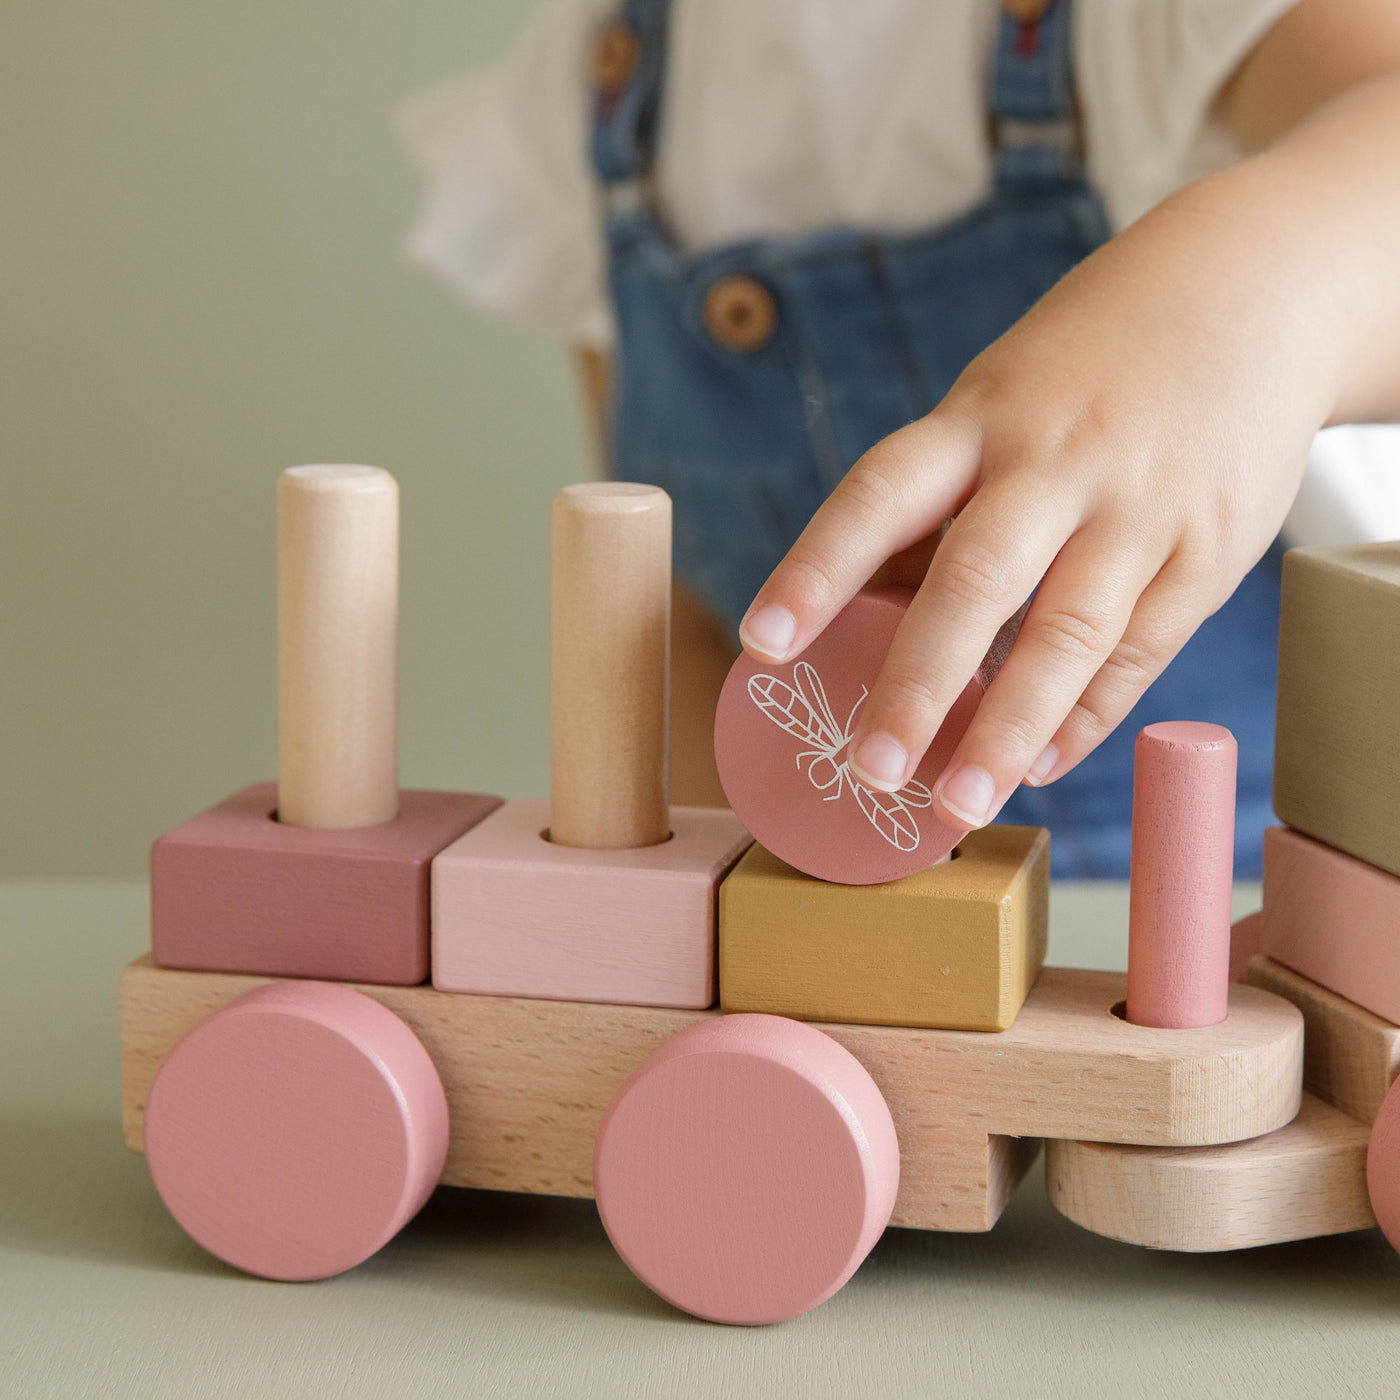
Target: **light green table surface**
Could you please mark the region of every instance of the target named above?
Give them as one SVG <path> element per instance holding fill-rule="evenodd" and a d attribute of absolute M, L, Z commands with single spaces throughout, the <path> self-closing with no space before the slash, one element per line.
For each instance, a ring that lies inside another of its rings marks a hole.
<path fill-rule="evenodd" d="M 991 1234 L 959 1236 L 890 1229 L 853 1281 L 827 1305 L 794 1322 L 759 1330 L 724 1329 L 684 1317 L 648 1294 L 610 1250 L 591 1203 L 442 1190 L 402 1236 L 354 1273 L 322 1284 L 282 1285 L 242 1277 L 205 1255 L 174 1226 L 119 1132 L 116 980 L 123 962 L 146 949 L 145 892 L 137 883 L 0 883 L 0 1396 L 9 1397 L 513 1396 L 913 1396 L 1351 1396 L 1400 1394 L 1400 1261 L 1376 1231 L 1220 1256 L 1161 1255 L 1097 1238 L 1057 1217 L 1034 1173 Z M 1056 886 L 1052 906 L 1051 960 L 1083 966 L 1124 966 L 1127 892 L 1120 886 Z M 1241 909 L 1258 903 L 1257 889 L 1240 890 Z"/>

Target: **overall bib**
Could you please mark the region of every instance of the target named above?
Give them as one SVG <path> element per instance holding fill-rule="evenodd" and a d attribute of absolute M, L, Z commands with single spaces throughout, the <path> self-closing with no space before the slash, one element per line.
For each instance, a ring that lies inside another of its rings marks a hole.
<path fill-rule="evenodd" d="M 1086 183 L 1079 147 L 1070 53 L 1068 0 L 1054 0 L 1038 22 L 1022 24 L 1002 14 L 988 88 L 989 117 L 996 142 L 994 188 L 981 206 L 929 231 L 902 235 L 850 229 L 737 243 L 701 252 L 682 251 L 667 232 L 650 181 L 662 104 L 668 0 L 628 0 L 602 51 L 618 60 L 600 79 L 593 130 L 592 159 L 605 196 L 609 276 L 618 332 L 611 440 L 615 476 L 664 487 L 674 500 L 676 573 L 734 632 L 750 602 L 820 504 L 867 447 L 936 407 L 966 365 L 1109 234 L 1102 204 Z M 1061 878 L 1127 877 L 1129 861 L 1133 743 L 1143 725 L 1170 718 L 1226 724 L 1239 740 L 1236 875 L 1259 877 L 1263 827 L 1269 822 L 1281 550 L 1275 545 L 1220 611 L 1206 622 L 1116 731 L 1073 771 L 1045 789 L 1019 788 L 998 819 L 1050 827 L 1053 873 Z"/>

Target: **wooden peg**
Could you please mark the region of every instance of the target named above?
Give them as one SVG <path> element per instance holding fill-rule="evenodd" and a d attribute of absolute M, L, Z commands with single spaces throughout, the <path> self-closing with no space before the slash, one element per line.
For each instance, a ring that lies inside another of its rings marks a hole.
<path fill-rule="evenodd" d="M 1136 741 L 1131 864 L 1130 940 L 1126 1017 L 1133 1024 L 1166 1028 L 1205 1027 L 1221 1022 L 1227 1014 L 1231 931 L 1230 904 L 1232 878 L 1237 744 L 1227 728 L 1193 721 L 1147 725 Z"/>
<path fill-rule="evenodd" d="M 328 829 L 365 827 L 391 821 L 398 812 L 397 727 L 398 488 L 393 476 L 379 468 L 354 465 L 308 465 L 286 469 L 278 482 L 279 820 L 291 826 Z"/>
<path fill-rule="evenodd" d="M 669 836 L 669 637 L 671 574 L 671 502 L 665 491 L 645 485 L 607 482 L 568 486 L 554 499 L 552 516 L 551 667 L 551 786 L 550 839 L 559 845 L 596 849 L 628 849 L 660 844 Z"/>

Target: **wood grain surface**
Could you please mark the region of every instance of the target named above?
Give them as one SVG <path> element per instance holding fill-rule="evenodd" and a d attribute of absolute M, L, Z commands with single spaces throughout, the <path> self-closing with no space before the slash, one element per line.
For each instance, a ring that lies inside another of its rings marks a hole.
<path fill-rule="evenodd" d="M 1365 1184 L 1369 1127 L 1312 1095 L 1305 1095 L 1298 1116 L 1287 1126 L 1258 1138 L 1220 1146 L 1168 1149 L 1054 1140 L 1046 1144 L 1046 1183 L 1051 1202 L 1072 1221 L 1107 1237 L 1156 1248 L 1195 1252 L 1239 1249 L 1366 1228 L 1375 1224 Z"/>
<path fill-rule="evenodd" d="M 1028 1156 L 996 1139 L 1052 1137 L 1176 1144 L 1228 1141 L 1273 1130 L 1296 1114 L 1301 1074 L 1302 1017 L 1289 1003 L 1250 987 L 1232 987 L 1229 1020 L 1209 1030 L 1165 1031 L 1130 1026 L 1110 1010 L 1126 990 L 1122 974 L 1046 969 L 1011 1030 L 997 1034 L 843 1025 L 821 1027 L 860 1059 L 887 1100 L 901 1143 L 902 1179 L 893 1222 L 925 1228 L 984 1229 L 997 1217 L 999 1194 Z M 452 1132 L 444 1183 L 563 1195 L 589 1195 L 594 1136 L 607 1102 L 628 1074 L 676 1031 L 714 1013 L 448 994 L 426 987 L 359 986 L 394 1011 L 417 1033 L 439 1070 L 452 1114 Z M 162 1056 L 184 1030 L 263 979 L 156 969 L 143 957 L 129 966 L 122 980 L 123 1109 L 126 1141 L 139 1150 L 146 1092 Z"/>
<path fill-rule="evenodd" d="M 1304 1084 L 1308 1091 L 1366 1123 L 1373 1121 L 1388 1090 L 1400 1070 L 1400 1028 L 1261 954 L 1254 956 L 1247 966 L 1248 983 L 1291 1001 L 1302 1013 L 1305 1025 Z"/>

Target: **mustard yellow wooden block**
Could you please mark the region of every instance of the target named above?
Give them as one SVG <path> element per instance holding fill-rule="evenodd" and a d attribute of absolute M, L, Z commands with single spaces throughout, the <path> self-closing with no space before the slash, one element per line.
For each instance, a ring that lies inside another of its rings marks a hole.
<path fill-rule="evenodd" d="M 1042 967 L 1047 942 L 1049 834 L 1042 828 L 996 825 L 968 834 L 950 861 L 885 885 L 850 886 L 827 883 L 798 872 L 756 843 L 720 888 L 720 997 L 723 1010 L 774 1013 L 810 1020 L 971 1030 L 1000 1030 L 1010 1026 Z"/>

